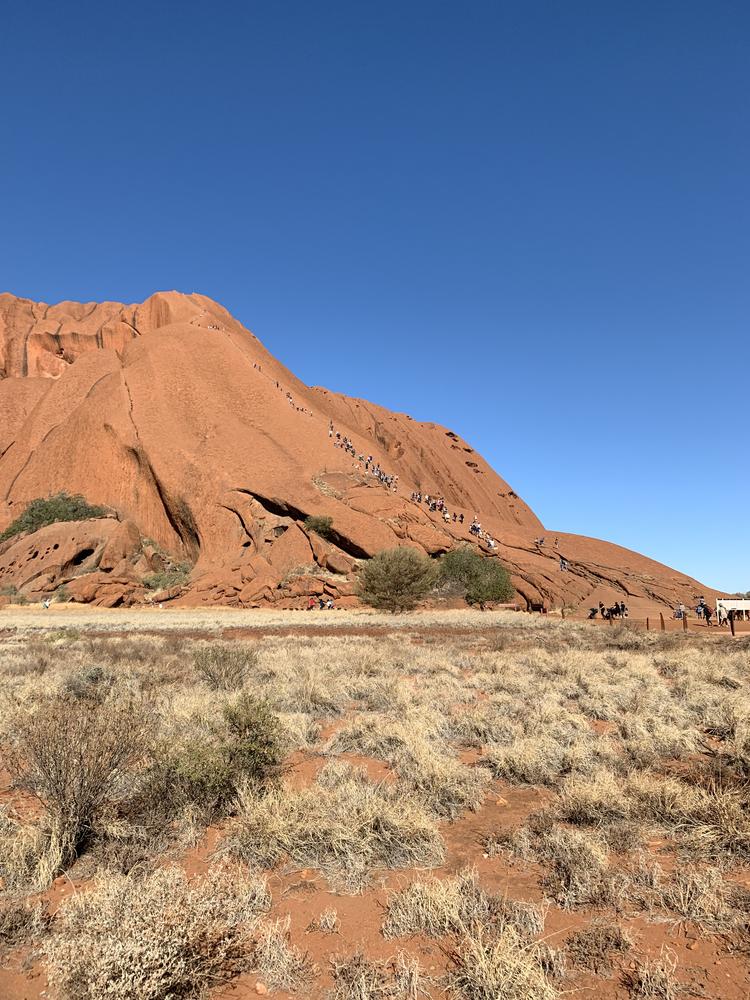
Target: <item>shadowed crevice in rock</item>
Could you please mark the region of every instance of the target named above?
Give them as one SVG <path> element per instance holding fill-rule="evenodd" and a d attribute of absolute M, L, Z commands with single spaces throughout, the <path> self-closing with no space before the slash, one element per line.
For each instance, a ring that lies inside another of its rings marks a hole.
<path fill-rule="evenodd" d="M 287 501 L 274 497 L 267 497 L 255 491 L 244 488 L 234 487 L 234 491 L 250 496 L 256 501 L 270 514 L 281 517 L 289 517 L 298 522 L 303 522 L 313 511 L 307 512 Z M 348 555 L 355 559 L 363 559 L 368 557 L 369 553 L 339 530 L 334 525 L 330 530 L 328 537 L 331 542 Z"/>

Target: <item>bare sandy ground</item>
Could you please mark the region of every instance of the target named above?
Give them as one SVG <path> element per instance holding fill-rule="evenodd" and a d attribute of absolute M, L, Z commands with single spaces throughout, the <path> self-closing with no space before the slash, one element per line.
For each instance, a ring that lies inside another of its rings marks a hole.
<path fill-rule="evenodd" d="M 183 630 L 211 632 L 238 629 L 254 631 L 285 630 L 296 627 L 307 629 L 371 629 L 404 630 L 445 628 L 450 630 L 485 629 L 500 626 L 544 627 L 548 622 L 540 617 L 512 611 L 436 610 L 417 611 L 402 615 L 391 615 L 364 609 L 329 611 L 283 611 L 225 608 L 170 608 L 104 609 L 82 605 L 60 604 L 46 610 L 39 607 L 8 606 L 0 611 L 0 629 L 37 630 L 73 628 L 101 631 L 134 631 L 141 632 Z"/>

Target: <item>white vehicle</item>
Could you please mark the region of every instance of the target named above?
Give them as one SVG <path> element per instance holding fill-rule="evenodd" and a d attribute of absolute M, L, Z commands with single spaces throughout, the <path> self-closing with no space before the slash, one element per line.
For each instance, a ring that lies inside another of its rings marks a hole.
<path fill-rule="evenodd" d="M 742 620 L 746 620 L 750 618 L 750 600 L 746 599 L 740 599 L 726 598 L 724 599 L 717 599 L 716 606 L 717 617 L 719 614 L 719 609 L 722 608 L 727 612 L 734 610 L 735 614 L 735 621 L 742 615 Z"/>

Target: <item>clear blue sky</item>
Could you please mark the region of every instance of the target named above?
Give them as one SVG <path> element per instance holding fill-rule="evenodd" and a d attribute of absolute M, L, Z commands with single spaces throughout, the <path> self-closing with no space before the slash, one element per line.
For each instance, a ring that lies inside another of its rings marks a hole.
<path fill-rule="evenodd" d="M 52 3 L 5 4 L 1 46 L 0 285 L 34 299 L 141 300 L 157 289 L 200 291 L 219 300 L 303 379 L 443 423 L 468 438 L 536 510 L 547 526 L 615 540 L 727 589 L 750 589 L 749 426 L 750 205 L 749 182 L 750 7 L 744 2 L 500 2 L 292 2 Z"/>

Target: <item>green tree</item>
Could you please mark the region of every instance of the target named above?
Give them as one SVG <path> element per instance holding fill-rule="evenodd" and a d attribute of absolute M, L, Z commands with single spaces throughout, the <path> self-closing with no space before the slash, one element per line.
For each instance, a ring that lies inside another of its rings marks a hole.
<path fill-rule="evenodd" d="M 362 601 L 375 608 L 397 613 L 413 610 L 417 604 L 433 587 L 437 578 L 435 568 L 430 559 L 412 548 L 400 547 L 394 549 L 381 551 L 365 563 L 360 570 L 358 586 L 358 595 Z"/>
<path fill-rule="evenodd" d="M 482 557 L 476 550 L 468 546 L 463 546 L 448 553 L 442 557 L 440 565 L 440 576 L 443 581 L 457 583 L 464 589 L 466 601 L 470 604 L 478 604 L 483 611 L 487 603 L 508 601 L 513 596 L 514 590 L 507 571 L 497 558 Z"/>

